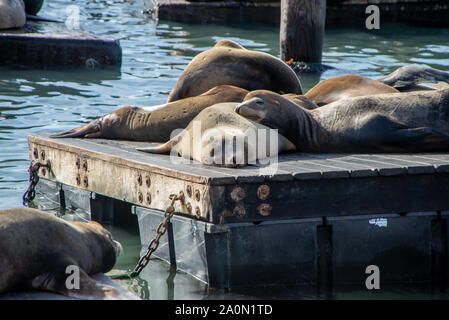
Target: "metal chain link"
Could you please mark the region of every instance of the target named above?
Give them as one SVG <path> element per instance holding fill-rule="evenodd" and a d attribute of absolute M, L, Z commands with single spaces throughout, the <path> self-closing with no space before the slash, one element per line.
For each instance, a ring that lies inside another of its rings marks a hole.
<path fill-rule="evenodd" d="M 35 163 L 31 162 L 31 163 L 28 170 L 29 174 L 29 182 L 30 182 L 27 190 L 23 195 L 22 200 L 23 198 L 23 205 L 27 206 L 35 197 L 35 190 L 36 186 L 39 181 L 39 179 L 38 172 L 40 168 L 46 168 L 49 170 L 51 170 L 50 162 L 48 160 L 45 164 L 38 162 Z"/>
<path fill-rule="evenodd" d="M 159 241 L 161 237 L 165 234 L 168 228 L 168 224 L 173 215 L 175 210 L 174 207 L 174 202 L 179 201 L 184 202 L 184 194 L 182 191 L 178 194 L 180 195 L 172 194 L 168 197 L 171 201 L 170 205 L 166 209 L 164 215 L 164 219 L 159 225 L 157 229 L 155 238 L 151 240 L 150 244 L 148 245 L 148 249 L 145 255 L 141 257 L 132 273 L 131 273 L 130 277 L 138 276 L 142 270 L 146 267 L 150 260 L 150 258 L 154 251 L 156 251 L 159 245 Z"/>

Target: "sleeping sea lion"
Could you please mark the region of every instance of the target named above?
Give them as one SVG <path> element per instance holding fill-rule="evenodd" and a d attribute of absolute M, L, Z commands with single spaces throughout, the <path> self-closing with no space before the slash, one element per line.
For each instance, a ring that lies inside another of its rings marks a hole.
<path fill-rule="evenodd" d="M 342 99 L 377 94 L 382 94 L 404 92 L 435 90 L 434 86 L 424 85 L 423 82 L 431 82 L 444 81 L 449 82 L 449 73 L 444 71 L 428 67 L 410 65 L 401 67 L 385 77 L 377 80 L 362 76 L 353 74 L 339 76 L 327 79 L 319 83 L 303 95 L 318 106 L 322 106 Z M 312 108 L 299 104 L 310 110 Z"/>
<path fill-rule="evenodd" d="M 254 121 L 274 129 L 278 129 L 281 134 L 295 144 L 297 150 L 304 152 L 319 152 L 323 153 L 340 152 L 349 153 L 372 152 L 416 152 L 449 151 L 449 88 L 431 91 L 420 91 L 409 93 L 397 93 L 366 96 L 340 100 L 313 110 L 307 110 L 273 92 L 262 90 L 250 92 L 236 108 L 237 113 Z"/>
<path fill-rule="evenodd" d="M 229 167 L 238 167 L 264 159 L 277 156 L 279 152 L 295 150 L 295 146 L 286 138 L 278 134 L 273 135 L 273 131 L 262 125 L 249 120 L 237 114 L 234 110 L 238 103 L 219 103 L 205 109 L 198 114 L 189 124 L 186 128 L 163 144 L 146 148 L 140 148 L 136 150 L 153 153 L 171 153 L 171 155 L 179 155 L 186 159 L 193 159 L 205 164 Z"/>
<path fill-rule="evenodd" d="M 107 286 L 100 286 L 90 275 L 107 272 L 112 269 L 121 250 L 121 245 L 112 239 L 111 234 L 99 224 L 95 222 L 77 222 L 67 221 L 42 211 L 30 208 L 0 209 L 0 293 L 19 290 L 36 289 L 56 292 L 67 296 L 80 298 L 99 297 L 113 298 L 120 293 L 114 288 Z M 77 269 L 79 273 L 79 287 L 68 278 L 71 274 L 75 274 Z"/>
<path fill-rule="evenodd" d="M 354 97 L 377 94 L 390 93 L 398 93 L 398 90 L 381 82 L 363 76 L 353 74 L 338 76 L 322 81 L 309 90 L 304 96 L 319 107 L 333 102 L 339 100 L 347 98 Z"/>
<path fill-rule="evenodd" d="M 21 27 L 26 24 L 26 20 L 25 5 L 23 0 L 0 0 L 0 29 L 16 28 Z"/>
<path fill-rule="evenodd" d="M 407 65 L 409 66 L 404 66 L 397 69 L 385 77 L 378 80 L 379 81 L 395 88 L 402 92 L 416 91 L 421 90 L 432 90 L 433 88 L 429 86 L 422 85 L 421 83 L 426 83 L 443 81 L 444 82 L 449 83 L 449 73 L 441 70 L 435 69 L 430 67 L 413 65 Z"/>
<path fill-rule="evenodd" d="M 169 95 L 167 102 L 171 102 L 188 97 L 196 96 L 206 91 L 215 86 L 226 84 L 235 86 L 249 90 L 265 89 L 280 93 L 289 93 L 300 94 L 302 93 L 300 81 L 292 69 L 285 63 L 281 60 L 266 53 L 246 49 L 240 45 L 230 40 L 221 40 L 212 48 L 201 53 L 194 57 L 180 76 L 176 84 Z"/>
<path fill-rule="evenodd" d="M 163 105 L 141 108 L 128 106 L 117 110 L 100 118 L 80 127 L 57 134 L 52 135 L 53 138 L 61 138 L 78 137 L 119 139 L 140 141 L 165 142 L 169 140 L 171 132 L 178 128 L 185 128 L 192 119 L 200 113 L 203 109 L 220 102 L 241 102 L 248 92 L 247 90 L 227 85 L 222 85 L 213 88 L 206 92 L 198 96 L 183 99 Z"/>

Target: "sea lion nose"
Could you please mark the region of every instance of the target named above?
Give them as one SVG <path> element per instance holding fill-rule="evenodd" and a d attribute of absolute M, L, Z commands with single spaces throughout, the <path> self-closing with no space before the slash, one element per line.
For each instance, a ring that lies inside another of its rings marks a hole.
<path fill-rule="evenodd" d="M 237 113 L 239 113 L 241 105 L 240 104 L 236 106 L 234 111 Z"/>

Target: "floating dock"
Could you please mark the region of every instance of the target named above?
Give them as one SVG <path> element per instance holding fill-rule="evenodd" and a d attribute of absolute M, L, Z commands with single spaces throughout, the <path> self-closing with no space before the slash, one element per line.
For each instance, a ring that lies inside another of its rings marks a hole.
<path fill-rule="evenodd" d="M 113 215 L 137 215 L 143 252 L 154 235 L 169 203 L 169 195 L 184 192 L 185 203 L 175 203 L 175 215 L 172 219 L 167 234 L 161 238 L 161 244 L 155 255 L 215 287 L 224 288 L 262 284 L 309 283 L 324 288 L 345 284 L 357 284 L 364 287 L 367 266 L 376 265 L 380 268 L 382 283 L 407 282 L 426 282 L 445 285 L 449 275 L 447 250 L 449 243 L 447 235 L 449 211 L 449 153 L 393 154 L 311 154 L 297 153 L 280 155 L 277 173 L 270 175 L 261 175 L 258 166 L 248 166 L 239 169 L 212 167 L 197 163 L 173 164 L 169 156 L 138 152 L 134 149 L 147 144 L 141 142 L 95 139 L 53 139 L 44 134 L 28 136 L 31 162 L 50 163 L 51 170 L 43 168 L 39 170 L 41 192 L 46 192 L 64 207 L 77 207 L 90 211 L 92 219 L 102 221 L 114 219 Z"/>
<path fill-rule="evenodd" d="M 348 26 L 366 29 L 365 21 L 368 16 L 365 12 L 367 6 L 373 4 L 379 6 L 381 23 L 394 22 L 400 22 L 418 24 L 425 24 L 430 26 L 449 25 L 449 3 L 445 0 L 339 0 L 332 1 L 328 0 L 326 8 L 326 27 L 339 27 Z M 280 1 L 196 1 L 174 0 L 162 0 L 157 3 L 158 19 L 190 23 L 258 23 L 279 25 L 281 16 L 280 7 Z"/>
<path fill-rule="evenodd" d="M 106 39 L 97 37 L 87 32 L 79 30 L 68 30 L 63 23 L 28 21 L 26 25 L 22 28 L 16 29 L 0 30 L 0 66 L 21 66 L 32 67 L 41 69 L 56 68 L 80 68 L 95 69 L 110 66 L 121 67 L 122 52 L 119 41 L 114 39 Z"/>

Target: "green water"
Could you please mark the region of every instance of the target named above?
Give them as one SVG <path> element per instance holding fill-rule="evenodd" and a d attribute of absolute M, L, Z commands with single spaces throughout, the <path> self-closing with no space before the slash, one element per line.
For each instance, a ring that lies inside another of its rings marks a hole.
<path fill-rule="evenodd" d="M 41 14 L 58 19 L 67 17 L 66 6 L 76 4 L 81 7 L 81 28 L 96 35 L 119 39 L 123 50 L 123 62 L 120 69 L 55 71 L 7 67 L 0 68 L 0 209 L 22 206 L 22 196 L 28 185 L 28 151 L 27 136 L 36 133 L 62 131 L 82 124 L 125 105 L 149 106 L 164 103 L 181 72 L 194 55 L 212 46 L 221 39 L 232 39 L 249 48 L 279 55 L 279 31 L 277 27 L 261 25 L 188 25 L 164 21 L 157 22 L 141 14 L 142 1 L 46 1 Z M 345 29 L 326 30 L 323 62 L 333 68 L 320 75 L 301 75 L 302 86 L 306 90 L 321 80 L 342 74 L 355 73 L 375 78 L 382 76 L 405 64 L 422 64 L 449 71 L 449 29 L 421 28 L 404 25 L 381 25 L 381 29 L 376 31 Z M 181 272 L 171 273 L 167 264 L 154 259 L 139 278 L 119 282 L 145 299 L 297 298 L 302 299 L 326 298 L 316 295 L 314 288 L 291 287 L 250 288 L 230 291 L 210 289 L 203 283 Z M 139 258 L 140 242 L 136 226 L 131 224 L 127 227 L 111 226 L 114 236 L 124 245 L 125 254 L 119 258 L 115 268 L 119 270 L 132 269 Z M 374 293 L 363 291 L 342 290 L 327 298 L 432 298 L 427 288 L 403 287 Z M 47 201 L 44 194 L 32 205 L 58 213 L 58 204 Z M 69 219 L 82 219 L 86 216 L 78 210 L 68 212 L 65 217 Z M 42 24 L 40 28 L 44 30 L 55 28 L 50 24 Z"/>

